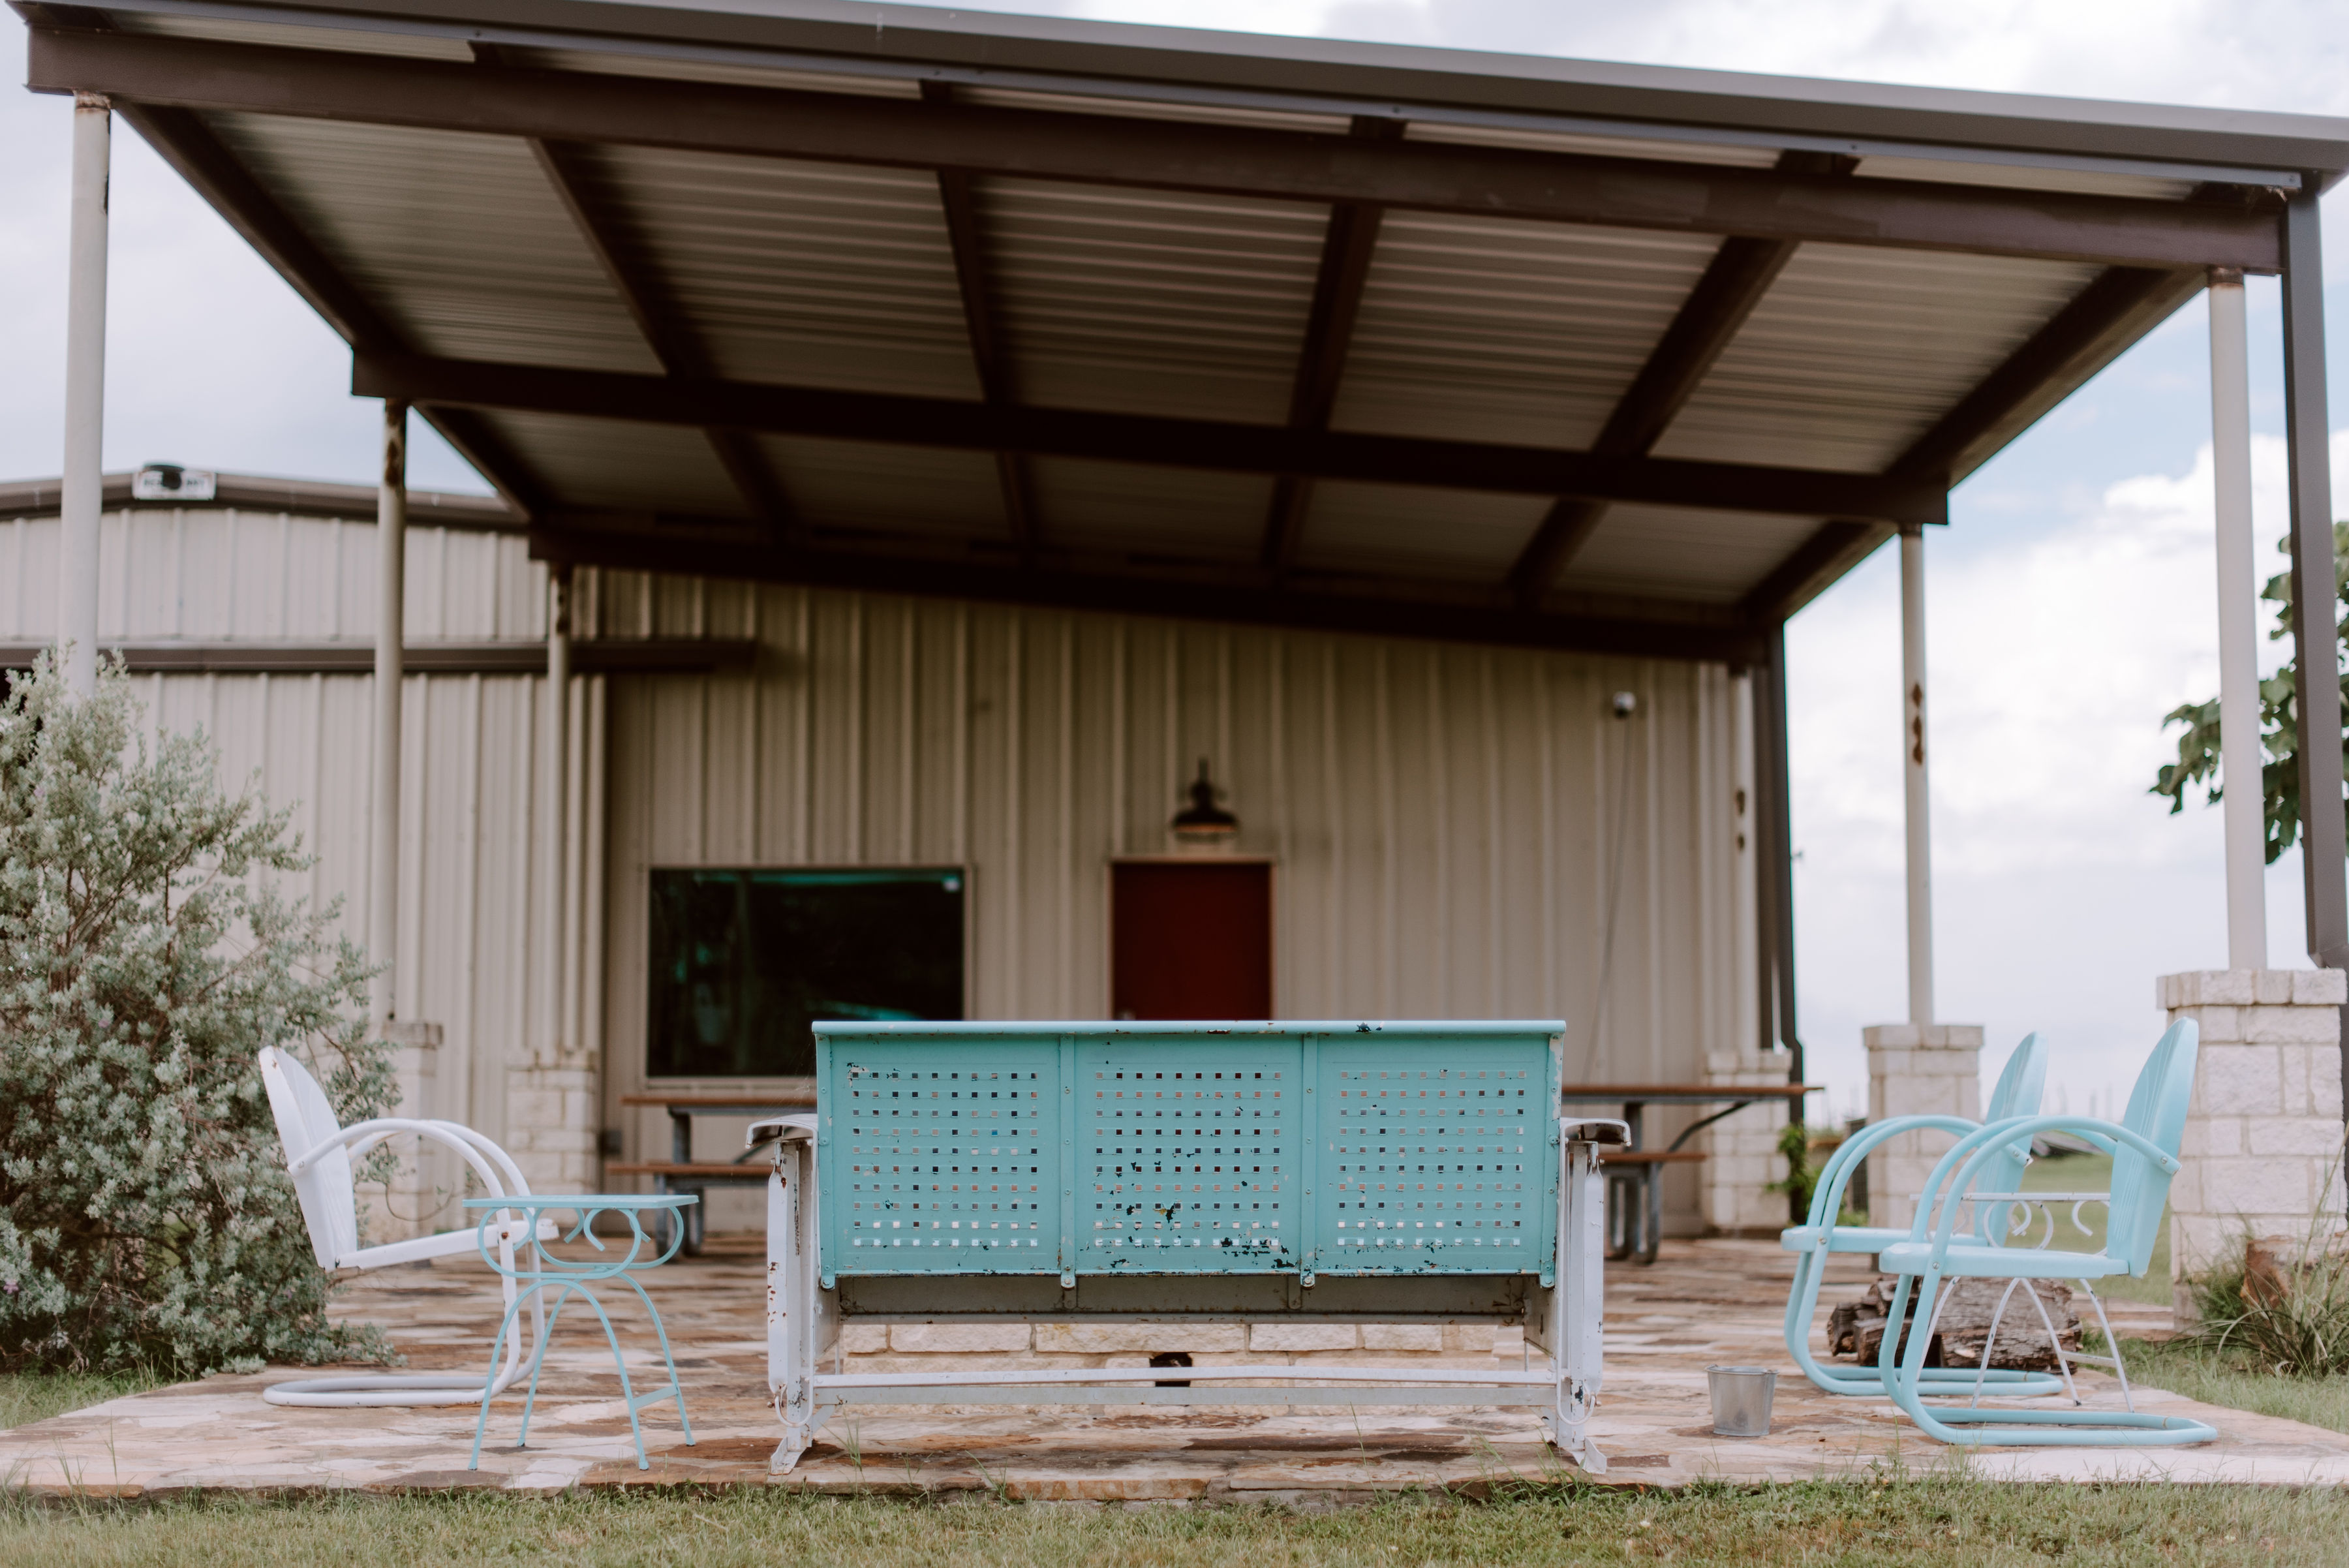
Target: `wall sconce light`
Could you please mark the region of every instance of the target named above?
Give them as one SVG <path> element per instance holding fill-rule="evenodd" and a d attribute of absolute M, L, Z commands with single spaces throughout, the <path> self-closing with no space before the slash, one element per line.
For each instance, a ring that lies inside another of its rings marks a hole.
<path fill-rule="evenodd" d="M 1192 803 L 1174 815 L 1171 829 L 1176 848 L 1189 851 L 1226 849 L 1236 845 L 1240 825 L 1236 815 L 1216 804 L 1220 793 L 1211 780 L 1208 760 L 1202 757 L 1195 780 L 1186 789 Z"/>

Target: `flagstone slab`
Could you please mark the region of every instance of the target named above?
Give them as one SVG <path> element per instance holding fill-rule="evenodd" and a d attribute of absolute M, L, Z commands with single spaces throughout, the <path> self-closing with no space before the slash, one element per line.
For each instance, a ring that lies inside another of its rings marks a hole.
<path fill-rule="evenodd" d="M 754 1240 L 715 1241 L 709 1254 L 646 1275 L 675 1347 L 697 1442 L 686 1444 L 672 1405 L 641 1413 L 650 1468 L 640 1469 L 607 1348 L 591 1316 L 564 1324 L 550 1350 L 527 1448 L 517 1446 L 521 1396 L 493 1402 L 479 1470 L 467 1468 L 479 1407 L 364 1410 L 278 1407 L 261 1398 L 268 1384 L 316 1369 L 214 1377 L 139 1394 L 0 1434 L 0 1477 L 36 1492 L 135 1497 L 203 1490 L 266 1493 L 499 1490 L 547 1494 L 577 1487 L 777 1485 L 823 1493 L 986 1495 L 1061 1503 L 1271 1501 L 1321 1507 L 1418 1489 L 1475 1495 L 1578 1474 L 1543 1444 L 1532 1413 L 1475 1407 L 1291 1412 L 1282 1407 L 894 1407 L 836 1422 L 788 1477 L 767 1471 L 779 1432 L 764 1397 L 761 1262 Z M 1614 1485 L 1677 1486 L 1702 1480 L 1787 1480 L 1947 1469 L 2000 1480 L 2164 1480 L 2290 1485 L 2349 1484 L 2349 1437 L 2283 1419 L 2204 1407 L 2158 1389 L 2138 1389 L 2139 1407 L 2194 1415 L 2219 1427 L 2220 1441 L 2192 1449 L 1951 1449 L 1923 1438 L 1888 1404 L 1820 1395 L 1795 1374 L 1777 1338 L 1791 1260 L 1767 1241 L 1670 1242 L 1657 1266 L 1609 1272 L 1606 1388 L 1594 1424 Z M 380 1324 L 417 1368 L 486 1366 L 497 1282 L 479 1262 L 460 1260 L 363 1276 L 337 1294 L 338 1317 Z M 1712 1435 L 1703 1367 L 1719 1362 L 1782 1369 L 1770 1434 L 1752 1440 Z M 925 1352 L 909 1347 L 959 1340 L 908 1334 L 853 1362 L 875 1370 L 1133 1364 L 1138 1352 Z M 1492 1348 L 1251 1351 L 1212 1360 L 1521 1366 L 1521 1337 L 1505 1333 Z M 649 1386 L 657 1358 L 648 1322 L 625 1300 L 612 1313 L 634 1376 Z M 1838 1260 L 1821 1309 L 1858 1293 L 1872 1274 L 1859 1259 Z M 2116 1324 L 2130 1334 L 2167 1331 L 2168 1310 L 2120 1303 Z M 2081 1386 L 2092 1406 L 2119 1408 L 2117 1384 L 2093 1374 Z"/>

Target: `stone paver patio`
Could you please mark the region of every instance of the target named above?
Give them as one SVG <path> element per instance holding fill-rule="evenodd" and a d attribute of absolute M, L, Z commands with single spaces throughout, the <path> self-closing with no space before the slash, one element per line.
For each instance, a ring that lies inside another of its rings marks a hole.
<path fill-rule="evenodd" d="M 566 1322 L 555 1340 L 528 1451 L 514 1448 L 520 1397 L 495 1405 L 481 1471 L 465 1469 L 477 1410 L 295 1410 L 264 1404 L 260 1390 L 292 1372 L 218 1377 L 124 1398 L 0 1434 L 0 1476 L 36 1490 L 133 1496 L 199 1488 L 259 1490 L 502 1489 L 530 1491 L 588 1485 L 766 1483 L 777 1428 L 764 1401 L 760 1256 L 744 1238 L 647 1277 L 675 1343 L 698 1444 L 684 1444 L 671 1406 L 645 1412 L 651 1469 L 637 1469 L 607 1352 L 590 1315 Z M 2139 1407 L 2191 1411 L 2220 1428 L 2220 1443 L 2183 1449 L 1949 1450 L 1922 1438 L 1887 1404 L 1817 1395 L 1793 1370 L 1777 1338 L 1790 1260 L 1766 1241 L 1670 1242 L 1658 1266 L 1609 1269 L 1607 1386 L 1595 1425 L 1615 1483 L 1671 1486 L 1702 1479 L 1791 1480 L 1965 1464 L 1973 1474 L 2011 1479 L 2134 1479 L 2298 1484 L 2349 1482 L 2349 1437 L 2292 1422 L 2200 1406 L 2158 1390 L 2139 1390 Z M 1530 1411 L 1286 1415 L 1261 1407 L 1174 1409 L 1067 1407 L 1037 1411 L 921 1409 L 862 1419 L 830 1431 L 783 1484 L 830 1492 L 1000 1491 L 1020 1499 L 1326 1501 L 1415 1487 L 1468 1490 L 1573 1473 L 1540 1445 Z M 388 1272 L 352 1282 L 337 1299 L 342 1315 L 385 1324 L 415 1368 L 480 1366 L 495 1317 L 494 1280 L 476 1263 L 444 1263 Z M 1783 1375 L 1768 1438 L 1736 1441 L 1710 1434 L 1703 1366 L 1716 1361 L 1778 1366 Z M 1196 1361 L 1432 1362 L 1426 1352 L 1268 1352 L 1262 1338 L 1255 1349 L 1196 1353 Z M 1444 1362 L 1518 1364 L 1522 1347 L 1513 1330 L 1495 1338 L 1449 1330 Z M 971 1355 L 906 1352 L 922 1338 L 900 1334 L 899 1349 L 857 1356 L 857 1364 L 888 1371 L 974 1365 Z M 636 1375 L 651 1373 L 651 1336 L 639 1310 L 612 1303 Z M 1006 1356 L 1027 1366 L 1141 1363 L 1140 1353 Z M 2118 1303 L 2116 1317 L 2124 1334 L 2167 1328 L 2168 1311 Z M 1857 1293 L 1868 1274 L 1841 1259 L 1826 1302 Z M 2091 1375 L 2091 1403 L 2118 1407 L 2117 1385 Z"/>

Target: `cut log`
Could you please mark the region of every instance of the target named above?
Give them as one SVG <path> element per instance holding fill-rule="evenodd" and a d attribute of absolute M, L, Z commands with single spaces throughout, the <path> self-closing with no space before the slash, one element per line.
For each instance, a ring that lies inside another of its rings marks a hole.
<path fill-rule="evenodd" d="M 2079 1349 L 2080 1319 L 2072 1307 L 2073 1292 L 2061 1282 L 2039 1280 L 2018 1286 L 2000 1319 L 1989 1365 L 1996 1369 L 2052 1370 L 2057 1362 L 2044 1325 L 2023 1293 L 2035 1287 L 2067 1355 Z M 1992 1316 L 2009 1282 L 1992 1279 L 1960 1279 L 1948 1283 L 1924 1363 L 1927 1366 L 1979 1367 Z M 1830 1355 L 1872 1365 L 1878 1360 L 1886 1327 L 1886 1316 L 1899 1281 L 1897 1276 L 1879 1276 L 1857 1302 L 1843 1303 L 1831 1311 L 1827 1331 Z M 1912 1294 L 1902 1335 L 1913 1331 L 1915 1303 Z"/>

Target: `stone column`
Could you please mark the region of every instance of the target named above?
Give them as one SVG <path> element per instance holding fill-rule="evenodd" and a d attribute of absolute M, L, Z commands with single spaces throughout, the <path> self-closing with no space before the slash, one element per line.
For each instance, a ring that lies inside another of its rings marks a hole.
<path fill-rule="evenodd" d="M 1705 1128 L 1697 1136 L 1706 1158 L 1700 1169 L 1704 1220 L 1714 1233 L 1775 1235 L 1787 1222 L 1788 1206 L 1784 1191 L 1768 1191 L 1769 1185 L 1785 1179 L 1786 1164 L 1776 1147 L 1785 1123 L 1783 1104 L 1775 1101 L 1749 1106 Z M 1788 1081 L 1788 1052 L 1713 1052 L 1707 1058 L 1706 1085 L 1719 1087 L 1783 1087 Z"/>
<path fill-rule="evenodd" d="M 1902 1023 L 1870 1026 L 1862 1031 L 1869 1069 L 1868 1116 L 1871 1124 L 1903 1116 L 1934 1114 L 1978 1119 L 1981 1114 L 1979 1059 L 1985 1032 L 1980 1025 Z M 1898 1135 L 1878 1147 L 1868 1158 L 1871 1225 L 1906 1227 L 1913 1217 L 1916 1200 L 1939 1158 L 1956 1139 L 1935 1131 Z"/>
<path fill-rule="evenodd" d="M 398 1164 L 385 1187 L 362 1190 L 367 1215 L 367 1237 L 370 1245 L 431 1234 L 451 1223 L 448 1210 L 459 1195 L 450 1187 L 457 1175 L 441 1151 L 404 1137 L 389 1145 Z M 400 1020 L 387 1023 L 381 1034 L 390 1045 L 398 1098 L 389 1116 L 423 1121 L 438 1116 L 437 1058 L 443 1041 L 443 1027 L 437 1023 Z"/>
<path fill-rule="evenodd" d="M 599 1179 L 597 1075 L 592 1066 L 575 1064 L 565 1065 L 532 1065 L 509 1068 L 505 1147 L 534 1192 L 595 1192 Z"/>
<path fill-rule="evenodd" d="M 2201 1031 L 2197 1075 L 2180 1150 L 2182 1168 L 2171 1186 L 2171 1261 L 2175 1309 L 2181 1324 L 2192 1317 L 2190 1276 L 2239 1256 L 2244 1237 L 2278 1234 L 2300 1241 L 2322 1215 L 2337 1225 L 2344 1211 L 2341 1007 L 2349 998 L 2349 974 L 2334 970 L 2227 970 L 2171 973 L 2158 981 L 2158 1000 L 2172 1022 L 2191 1017 Z"/>

